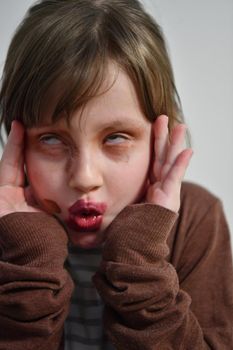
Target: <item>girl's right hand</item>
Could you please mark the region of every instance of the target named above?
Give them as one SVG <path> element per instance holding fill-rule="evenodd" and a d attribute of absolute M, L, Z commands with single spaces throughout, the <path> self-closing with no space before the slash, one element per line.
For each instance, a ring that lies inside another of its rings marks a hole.
<path fill-rule="evenodd" d="M 27 189 L 25 189 L 24 160 L 24 128 L 22 124 L 17 121 L 13 121 L 7 143 L 4 149 L 1 161 L 0 162 L 0 217 L 16 212 L 42 212 L 37 208 L 29 205 L 26 199 L 27 193 Z"/>

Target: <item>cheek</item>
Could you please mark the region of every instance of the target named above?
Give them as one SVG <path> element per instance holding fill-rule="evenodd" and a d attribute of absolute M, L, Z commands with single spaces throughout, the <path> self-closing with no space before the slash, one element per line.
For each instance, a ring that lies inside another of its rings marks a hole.
<path fill-rule="evenodd" d="M 145 184 L 147 180 L 150 166 L 150 152 L 147 147 L 145 150 L 140 150 L 130 155 L 129 156 L 126 162 L 121 162 L 120 164 L 116 164 L 110 167 L 111 171 L 109 178 L 109 183 L 111 186 L 112 191 L 116 195 L 118 194 L 120 198 L 126 198 L 132 200 L 140 194 L 145 188 Z"/>
<path fill-rule="evenodd" d="M 25 156 L 25 160 L 26 172 L 29 183 L 31 186 L 33 191 L 37 198 L 52 198 L 54 193 L 56 193 L 57 189 L 60 188 L 63 180 L 64 173 L 63 168 L 61 164 L 59 166 L 55 163 L 47 161 L 40 156 L 31 152 L 26 152 Z"/>

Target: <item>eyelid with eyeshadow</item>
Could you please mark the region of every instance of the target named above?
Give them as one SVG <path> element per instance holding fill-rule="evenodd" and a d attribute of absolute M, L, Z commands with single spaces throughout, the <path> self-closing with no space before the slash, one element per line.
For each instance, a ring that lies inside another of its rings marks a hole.
<path fill-rule="evenodd" d="M 111 140 L 112 137 L 112 141 L 113 141 L 119 138 L 123 139 L 125 141 L 130 140 L 130 137 L 124 134 L 120 133 L 113 133 L 109 135 L 107 135 L 104 139 L 104 141 L 107 141 L 109 139 Z"/>
<path fill-rule="evenodd" d="M 61 142 L 64 143 L 64 142 L 58 135 L 54 134 L 43 134 L 45 135 L 41 135 L 38 137 L 39 141 L 46 144 L 46 142 L 44 141 L 51 139 L 56 139 L 56 140 Z"/>

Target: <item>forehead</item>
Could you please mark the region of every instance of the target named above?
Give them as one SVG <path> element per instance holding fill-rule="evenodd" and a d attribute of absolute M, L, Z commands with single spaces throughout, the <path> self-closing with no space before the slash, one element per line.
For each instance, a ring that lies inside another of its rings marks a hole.
<path fill-rule="evenodd" d="M 96 96 L 89 99 L 87 103 L 71 113 L 70 118 L 68 118 L 64 110 L 59 117 L 59 121 L 65 122 L 64 120 L 68 119 L 68 124 L 73 124 L 79 122 L 80 125 L 86 124 L 89 119 L 95 120 L 99 123 L 114 122 L 114 123 L 118 120 L 122 121 L 125 119 L 137 122 L 141 119 L 146 119 L 142 112 L 135 88 L 128 74 L 116 64 L 110 62 L 106 70 L 105 78 Z M 47 101 L 44 105 L 43 118 L 46 124 L 48 125 L 52 123 L 51 119 L 59 94 L 59 86 L 48 96 Z"/>

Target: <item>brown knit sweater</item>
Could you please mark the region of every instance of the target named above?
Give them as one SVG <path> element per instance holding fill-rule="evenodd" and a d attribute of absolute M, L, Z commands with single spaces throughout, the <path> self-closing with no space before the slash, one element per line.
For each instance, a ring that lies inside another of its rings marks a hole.
<path fill-rule="evenodd" d="M 219 200 L 201 187 L 185 182 L 182 187 L 181 206 L 179 215 L 159 206 L 150 204 L 137 204 L 126 207 L 117 217 L 108 228 L 108 236 L 103 252 L 102 264 L 93 280 L 106 305 L 104 320 L 105 330 L 117 350 L 164 350 L 173 349 L 200 350 L 204 349 L 227 350 L 233 349 L 233 271 L 229 232 Z M 67 237 L 63 228 L 56 219 L 44 213 L 14 213 L 0 219 L 0 245 L 1 249 L 0 274 L 0 350 L 63 350 L 62 337 L 64 322 L 67 316 L 73 283 L 64 265 L 67 254 Z"/>

